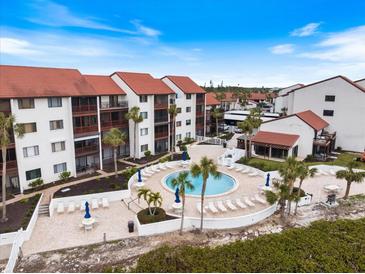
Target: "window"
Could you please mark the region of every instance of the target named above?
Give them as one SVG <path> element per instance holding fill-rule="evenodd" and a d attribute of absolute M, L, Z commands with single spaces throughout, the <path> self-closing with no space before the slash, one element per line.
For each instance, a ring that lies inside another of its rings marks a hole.
<path fill-rule="evenodd" d="M 28 133 L 37 132 L 37 130 L 36 123 L 24 123 L 22 124 L 24 128 L 24 133 Z"/>
<path fill-rule="evenodd" d="M 64 163 L 56 164 L 53 166 L 54 170 L 55 175 L 56 173 L 60 173 L 64 171 L 67 171 L 67 165 L 65 161 Z"/>
<path fill-rule="evenodd" d="M 335 100 L 335 96 L 333 95 L 326 95 L 325 97 L 325 101 L 328 102 L 334 102 Z"/>
<path fill-rule="evenodd" d="M 65 149 L 65 141 L 59 141 L 61 142 L 56 142 L 51 144 L 52 146 L 52 152 L 57 152 L 66 150 Z"/>
<path fill-rule="evenodd" d="M 41 169 L 39 168 L 37 169 L 26 171 L 26 180 L 31 180 L 36 179 L 41 177 Z"/>
<path fill-rule="evenodd" d="M 180 122 L 182 121 L 177 121 L 176 123 L 176 127 L 180 127 L 182 123 Z"/>
<path fill-rule="evenodd" d="M 144 128 L 140 129 L 140 135 L 143 136 L 148 135 L 148 128 Z"/>
<path fill-rule="evenodd" d="M 191 99 L 191 94 L 186 94 L 186 99 L 189 100 Z"/>
<path fill-rule="evenodd" d="M 186 107 L 186 111 L 187 113 L 191 112 L 191 107 Z"/>
<path fill-rule="evenodd" d="M 189 119 L 190 120 L 186 120 L 186 125 L 191 125 L 191 120 Z"/>
<path fill-rule="evenodd" d="M 182 139 L 182 135 L 181 134 L 177 134 L 176 137 L 177 142 L 178 141 Z"/>
<path fill-rule="evenodd" d="M 148 102 L 148 96 L 147 95 L 144 95 L 140 96 L 140 103 Z"/>
<path fill-rule="evenodd" d="M 64 129 L 63 128 L 63 120 L 52 120 L 54 121 L 50 121 L 50 130 Z"/>
<path fill-rule="evenodd" d="M 323 110 L 323 116 L 334 116 L 334 111 L 332 110 Z"/>
<path fill-rule="evenodd" d="M 53 98 L 48 98 L 48 106 L 49 108 L 58 107 L 62 107 L 62 98 L 60 97 L 51 97 Z"/>
<path fill-rule="evenodd" d="M 23 99 L 18 99 L 18 108 L 21 109 L 30 109 L 34 108 L 34 99 L 32 98 L 21 98 Z"/>
<path fill-rule="evenodd" d="M 39 155 L 39 147 L 37 144 L 36 146 L 24 147 L 23 150 L 23 155 L 25 158 Z"/>
<path fill-rule="evenodd" d="M 148 150 L 148 144 L 144 144 L 146 145 L 141 145 L 141 152 L 144 152 Z"/>
<path fill-rule="evenodd" d="M 186 135 L 187 138 L 191 138 L 191 132 L 187 132 Z"/>
<path fill-rule="evenodd" d="M 148 119 L 148 112 L 140 112 L 140 114 L 143 118 L 144 119 Z"/>
<path fill-rule="evenodd" d="M 177 113 L 181 113 L 182 111 L 181 107 L 178 107 L 177 109 Z"/>

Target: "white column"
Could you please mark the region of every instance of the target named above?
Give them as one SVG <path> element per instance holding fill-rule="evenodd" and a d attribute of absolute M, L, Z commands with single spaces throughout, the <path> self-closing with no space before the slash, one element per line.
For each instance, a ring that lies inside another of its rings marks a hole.
<path fill-rule="evenodd" d="M 97 97 L 97 116 L 98 126 L 99 144 L 99 155 L 100 169 L 103 170 L 103 166 L 102 151 L 102 147 L 101 130 L 100 113 L 100 97 Z"/>
<path fill-rule="evenodd" d="M 71 139 L 72 144 L 70 153 L 71 152 L 73 156 L 72 158 L 73 160 L 73 165 L 72 163 L 73 169 L 71 172 L 71 175 L 75 176 L 76 178 L 77 174 L 76 167 L 76 163 L 75 144 L 75 140 L 73 128 L 73 124 L 72 105 L 72 98 L 70 97 L 68 97 L 68 108 L 69 106 L 68 113 L 68 118 L 70 121 L 70 125 Z"/>

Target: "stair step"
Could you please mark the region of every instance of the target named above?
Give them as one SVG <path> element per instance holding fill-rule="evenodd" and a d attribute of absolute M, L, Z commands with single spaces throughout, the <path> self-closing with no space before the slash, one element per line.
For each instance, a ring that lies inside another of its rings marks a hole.
<path fill-rule="evenodd" d="M 40 216 L 45 216 L 43 215 L 49 216 L 49 204 L 42 204 L 44 205 L 40 205 L 38 212 L 39 217 Z"/>

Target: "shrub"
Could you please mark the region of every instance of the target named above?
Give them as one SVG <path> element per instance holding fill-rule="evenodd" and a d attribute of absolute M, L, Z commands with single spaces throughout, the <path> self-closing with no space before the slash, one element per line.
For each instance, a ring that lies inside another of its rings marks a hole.
<path fill-rule="evenodd" d="M 163 208 L 158 207 L 156 210 L 156 211 L 155 215 L 150 215 L 149 212 L 148 208 L 142 210 L 137 213 L 137 215 L 138 219 L 141 224 L 145 224 L 159 222 L 166 220 L 166 213 Z"/>
<path fill-rule="evenodd" d="M 69 179 L 71 175 L 71 172 L 69 171 L 64 171 L 60 173 L 59 178 L 59 179 L 65 181 L 63 182 L 67 182 Z"/>
<path fill-rule="evenodd" d="M 36 187 L 43 185 L 44 181 L 42 180 L 44 179 L 38 178 L 36 179 L 30 183 L 28 185 L 33 188 Z"/>
<path fill-rule="evenodd" d="M 125 169 L 126 170 L 122 172 L 122 174 L 125 178 L 126 176 L 126 180 L 129 180 L 133 175 L 134 174 L 137 172 L 137 168 L 135 167 L 127 167 L 129 168 Z"/>
<path fill-rule="evenodd" d="M 336 149 L 337 152 L 342 152 L 342 147 L 340 146 L 339 145 Z"/>
<path fill-rule="evenodd" d="M 182 146 L 181 144 L 180 150 L 183 151 L 187 151 L 187 147 L 184 143 Z"/>
<path fill-rule="evenodd" d="M 314 156 L 309 154 L 309 156 L 308 154 L 304 160 L 306 162 L 314 162 L 315 160 Z"/>
<path fill-rule="evenodd" d="M 148 158 L 151 156 L 151 151 L 148 150 L 144 152 L 145 157 Z"/>

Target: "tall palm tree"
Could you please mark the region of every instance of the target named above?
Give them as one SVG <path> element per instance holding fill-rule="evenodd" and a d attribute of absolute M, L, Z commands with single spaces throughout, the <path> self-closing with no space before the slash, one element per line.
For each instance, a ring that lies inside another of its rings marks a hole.
<path fill-rule="evenodd" d="M 175 152 L 175 148 L 176 134 L 176 117 L 178 113 L 176 104 L 171 104 L 168 110 L 169 113 L 172 121 L 172 128 L 173 130 L 172 137 L 171 152 Z"/>
<path fill-rule="evenodd" d="M 296 199 L 296 202 L 294 214 L 295 215 L 297 214 L 297 210 L 299 199 L 300 199 L 301 187 L 304 180 L 310 177 L 313 177 L 317 172 L 317 168 L 309 168 L 308 166 L 301 162 L 298 167 L 297 171 L 298 171 L 299 182 L 298 191 Z"/>
<path fill-rule="evenodd" d="M 179 192 L 182 198 L 182 213 L 181 220 L 180 235 L 182 234 L 183 228 L 184 219 L 185 201 L 185 191 L 188 190 L 192 190 L 194 189 L 194 185 L 187 179 L 189 174 L 188 172 L 183 172 L 179 173 L 178 177 L 174 178 L 171 182 L 171 183 L 174 188 L 178 187 L 179 188 Z"/>
<path fill-rule="evenodd" d="M 217 178 L 221 175 L 220 174 L 217 169 L 217 165 L 214 163 L 212 159 L 208 159 L 206 156 L 202 157 L 199 164 L 193 164 L 191 168 L 191 173 L 193 177 L 197 177 L 201 175 L 203 181 L 201 195 L 201 222 L 200 231 L 202 232 L 203 228 L 203 224 L 204 202 L 206 187 L 207 181 L 210 175 L 211 175 L 216 178 Z"/>
<path fill-rule="evenodd" d="M 6 164 L 7 148 L 11 141 L 11 135 L 12 129 L 16 136 L 21 138 L 24 134 L 24 127 L 19 124 L 15 124 L 15 116 L 11 115 L 6 116 L 4 112 L 0 112 L 0 143 L 2 155 L 2 215 L 1 222 L 7 222 L 6 207 Z"/>
<path fill-rule="evenodd" d="M 216 124 L 216 135 L 218 138 L 219 130 L 218 123 L 220 118 L 223 117 L 223 113 L 221 109 L 219 108 L 213 108 L 212 115 L 212 116 L 215 120 Z"/>
<path fill-rule="evenodd" d="M 137 125 L 143 121 L 143 118 L 140 113 L 140 108 L 136 106 L 133 106 L 126 115 L 126 119 L 130 120 L 133 122 L 134 126 L 134 148 L 133 159 L 135 160 L 137 152 L 137 146 L 136 137 L 138 128 Z"/>
<path fill-rule="evenodd" d="M 279 205 L 279 209 L 282 220 L 286 220 L 286 214 L 285 214 L 287 202 L 291 203 L 291 201 L 295 198 L 293 194 L 290 194 L 289 187 L 288 183 L 283 180 L 279 180 L 275 179 L 273 181 L 273 185 L 274 191 L 265 191 L 266 200 L 272 205 L 277 202 Z"/>
<path fill-rule="evenodd" d="M 244 134 L 245 144 L 245 157 L 248 158 L 249 158 L 249 154 L 248 149 L 249 149 L 248 144 L 248 139 L 250 135 L 251 135 L 253 131 L 253 127 L 251 122 L 247 119 L 243 121 L 238 123 L 238 128 L 241 129 L 243 134 Z"/>
<path fill-rule="evenodd" d="M 163 200 L 161 195 L 160 192 L 150 192 L 149 197 L 149 202 L 154 205 L 154 207 L 152 211 L 152 215 L 155 215 L 156 211 L 159 206 L 160 208 L 162 204 L 162 200 Z"/>
<path fill-rule="evenodd" d="M 118 129 L 117 128 L 113 128 L 108 132 L 107 132 L 103 139 L 103 143 L 112 146 L 113 150 L 115 174 L 116 179 L 118 177 L 117 158 L 117 150 L 121 145 L 125 144 L 126 136 L 126 134 L 122 132 Z"/>
<path fill-rule="evenodd" d="M 355 168 L 359 166 L 359 163 L 355 161 L 352 161 L 347 164 L 347 170 L 341 170 L 336 172 L 336 178 L 341 179 L 345 179 L 347 183 L 347 185 L 345 195 L 343 198 L 346 200 L 348 198 L 352 182 L 360 183 L 364 181 L 365 176 L 365 172 L 357 172 L 353 170 Z"/>
<path fill-rule="evenodd" d="M 248 124 L 249 123 L 252 129 L 253 130 L 249 133 L 248 138 L 249 142 L 248 155 L 249 159 L 252 155 L 251 151 L 252 143 L 252 139 L 254 131 L 258 129 L 260 126 L 262 122 L 261 116 L 261 112 L 260 108 L 255 108 L 250 110 L 250 113 L 245 120 Z"/>

